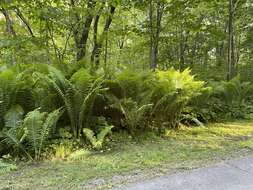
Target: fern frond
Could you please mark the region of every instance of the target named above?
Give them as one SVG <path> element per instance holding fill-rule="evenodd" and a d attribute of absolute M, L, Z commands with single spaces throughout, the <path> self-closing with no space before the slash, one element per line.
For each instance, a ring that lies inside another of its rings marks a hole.
<path fill-rule="evenodd" d="M 99 134 L 97 136 L 97 141 L 101 142 L 102 143 L 107 135 L 110 133 L 114 126 L 106 126 L 105 128 L 101 130 Z"/>
<path fill-rule="evenodd" d="M 27 130 L 23 129 L 25 128 L 17 127 L 19 128 L 12 128 L 5 132 L 3 132 L 4 138 L 2 142 L 8 146 L 11 146 L 20 150 L 31 160 L 33 160 L 32 156 L 27 152 L 23 144 L 23 142 L 27 136 Z"/>
<path fill-rule="evenodd" d="M 40 157 L 41 151 L 41 150 L 43 147 L 45 140 L 49 137 L 50 131 L 51 131 L 53 127 L 55 127 L 56 124 L 59 119 L 63 113 L 65 111 L 61 108 L 59 109 L 58 109 L 48 114 L 44 123 L 41 129 L 40 128 L 40 132 L 39 147 L 38 154 Z"/>
<path fill-rule="evenodd" d="M 37 109 L 33 111 L 28 113 L 25 118 L 24 121 L 23 127 L 27 129 L 28 132 L 27 137 L 29 143 L 34 151 L 35 159 L 39 159 L 38 158 L 40 148 L 41 130 L 43 126 L 43 125 L 46 115 L 45 113 L 42 113 L 38 110 L 40 109 Z"/>
<path fill-rule="evenodd" d="M 85 128 L 84 127 L 83 132 L 85 136 L 93 146 L 96 146 L 96 139 L 95 134 L 91 129 Z"/>
<path fill-rule="evenodd" d="M 18 127 L 22 125 L 22 121 L 24 113 L 24 111 L 22 107 L 18 105 L 17 105 L 15 106 L 14 106 L 6 113 L 4 117 L 5 123 L 5 127 L 8 128 L 14 128 Z"/>

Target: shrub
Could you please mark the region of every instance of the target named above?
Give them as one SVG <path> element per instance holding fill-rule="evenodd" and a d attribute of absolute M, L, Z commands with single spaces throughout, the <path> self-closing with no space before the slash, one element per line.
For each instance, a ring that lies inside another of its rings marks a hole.
<path fill-rule="evenodd" d="M 57 93 L 59 98 L 63 101 L 69 118 L 72 131 L 74 137 L 79 138 L 84 127 L 88 127 L 89 123 L 89 119 L 91 115 L 94 102 L 96 97 L 107 90 L 102 87 L 103 82 L 103 78 L 98 78 L 94 80 L 91 77 L 84 69 L 81 69 L 72 75 L 70 79 L 66 78 L 62 72 L 52 67 L 49 67 L 49 74 L 48 76 L 38 73 L 35 74 L 41 79 L 45 81 L 47 85 Z"/>
<path fill-rule="evenodd" d="M 84 134 L 86 138 L 92 146 L 93 148 L 98 150 L 102 148 L 103 146 L 104 141 L 106 136 L 110 133 L 113 127 L 112 125 L 108 125 L 106 121 L 105 120 L 101 120 L 99 128 L 99 130 L 96 134 L 93 130 L 86 128 L 83 129 L 83 134 Z"/>
<path fill-rule="evenodd" d="M 124 97 L 128 98 L 132 98 L 135 101 L 142 101 L 150 92 L 153 86 L 153 75 L 151 72 L 128 70 L 126 70 L 119 74 L 116 78 L 116 80 L 123 89 L 124 91 Z"/>
<path fill-rule="evenodd" d="M 35 81 L 33 79 L 31 75 L 32 74 L 27 72 L 20 69 L 17 68 L 19 67 L 12 67 L 12 68 L 4 70 L 0 73 L 0 129 L 3 128 L 4 124 L 4 116 L 6 113 L 12 106 L 19 105 L 23 108 L 25 113 L 35 109 L 36 101 L 33 85 Z"/>
<path fill-rule="evenodd" d="M 246 102 L 250 102 L 252 98 L 253 89 L 253 85 L 249 82 L 242 82 L 239 76 L 230 81 L 216 82 L 210 83 L 211 88 L 207 91 L 204 92 L 193 101 L 190 104 L 193 109 L 190 111 L 193 113 L 201 120 L 205 122 L 212 121 L 222 120 L 232 118 L 242 119 L 247 117 L 248 113 L 252 113 L 252 107 Z"/>
<path fill-rule="evenodd" d="M 14 150 L 13 154 L 14 153 L 18 154 L 23 153 L 31 160 L 35 159 L 38 160 L 40 159 L 41 153 L 46 141 L 49 137 L 50 133 L 52 129 L 56 124 L 58 120 L 62 113 L 61 109 L 56 110 L 50 113 L 41 112 L 37 109 L 28 113 L 23 120 L 23 112 L 21 106 L 15 106 L 9 110 L 5 116 L 5 130 L 3 130 L 3 138 L 2 143 L 3 143 Z"/>
<path fill-rule="evenodd" d="M 154 105 L 152 113 L 153 118 L 156 124 L 161 127 L 177 127 L 181 119 L 182 113 L 186 107 L 190 100 L 199 95 L 200 95 L 204 87 L 204 82 L 200 81 L 195 81 L 193 76 L 190 75 L 190 70 L 188 69 L 182 72 L 177 71 L 173 69 L 166 71 L 156 71 L 156 77 L 155 86 L 152 93 L 152 102 Z"/>
<path fill-rule="evenodd" d="M 145 129 L 145 120 L 144 122 L 145 114 L 151 109 L 153 105 L 148 103 L 149 102 L 143 102 L 138 104 L 138 103 L 130 98 L 123 98 L 125 99 L 121 99 L 115 100 L 115 103 L 111 106 L 115 108 L 120 112 L 121 112 L 123 116 L 121 120 L 121 125 L 125 128 L 134 136 L 138 129 L 146 130 Z"/>

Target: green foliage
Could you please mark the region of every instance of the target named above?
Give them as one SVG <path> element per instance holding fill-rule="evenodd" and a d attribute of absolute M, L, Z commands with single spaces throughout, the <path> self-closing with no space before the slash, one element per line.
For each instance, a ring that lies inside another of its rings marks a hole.
<path fill-rule="evenodd" d="M 236 104 L 240 105 L 244 104 L 246 100 L 252 96 L 253 90 L 253 84 L 249 82 L 241 82 L 240 78 L 239 76 L 235 78 L 228 82 L 224 82 L 219 86 L 215 89 L 215 93 L 218 97 L 223 99 L 226 103 L 231 105 L 235 103 Z"/>
<path fill-rule="evenodd" d="M 4 116 L 6 112 L 10 109 L 11 105 L 14 101 L 12 100 L 15 100 L 16 88 L 15 89 L 17 81 L 16 80 L 16 74 L 14 71 L 10 70 L 7 70 L 0 73 L 0 121 L 2 125 L 4 121 L 3 115 Z"/>
<path fill-rule="evenodd" d="M 208 91 L 204 91 L 201 96 L 196 97 L 192 102 L 191 100 L 190 106 L 194 109 L 190 110 L 201 120 L 205 122 L 211 121 L 215 121 L 224 119 L 235 118 L 240 119 L 247 118 L 252 112 L 251 104 L 250 103 L 252 98 L 253 88 L 252 83 L 248 82 L 242 82 L 239 76 L 230 81 L 216 82 L 211 83 L 212 89 L 210 87 Z"/>
<path fill-rule="evenodd" d="M 116 77 L 116 80 L 123 89 L 124 90 L 124 94 L 126 98 L 131 98 L 136 101 L 141 101 L 147 96 L 151 89 L 153 84 L 153 75 L 152 73 L 148 71 L 131 70 L 127 70 L 122 72 Z"/>
<path fill-rule="evenodd" d="M 74 152 L 78 149 L 80 148 L 80 143 L 72 139 L 68 139 L 60 138 L 62 139 L 57 139 L 50 142 L 50 144 L 46 150 L 44 154 L 45 154 L 45 158 L 49 158 L 53 160 L 61 160 L 66 159 Z"/>
<path fill-rule="evenodd" d="M 116 99 L 114 104 L 111 106 L 118 109 L 123 115 L 123 117 L 121 121 L 121 125 L 125 128 L 134 136 L 138 129 L 146 130 L 145 129 L 146 125 L 145 121 L 145 117 L 148 111 L 150 111 L 153 105 L 145 102 L 139 105 L 139 104 L 130 98 L 126 98 L 122 99 Z"/>
<path fill-rule="evenodd" d="M 50 132 L 57 122 L 62 113 L 63 113 L 61 109 L 56 110 L 48 114 L 46 113 L 42 113 L 37 109 L 33 111 L 28 113 L 25 118 L 23 123 L 23 127 L 27 130 L 27 134 L 26 138 L 30 146 L 33 151 L 34 158 L 39 161 L 41 154 L 42 148 L 44 147 L 45 143 L 45 142 L 49 136 Z"/>
<path fill-rule="evenodd" d="M 56 124 L 58 120 L 62 113 L 63 113 L 61 108 L 50 113 L 42 113 L 37 109 L 28 113 L 22 121 L 23 114 L 22 116 L 21 108 L 17 106 L 9 110 L 5 116 L 7 127 L 3 132 L 4 140 L 1 142 L 5 144 L 9 147 L 13 148 L 15 154 L 20 155 L 18 154 L 23 153 L 31 160 L 35 159 L 39 161 L 41 154 L 42 148 L 44 147 L 45 143 L 49 136 L 52 129 Z"/>
<path fill-rule="evenodd" d="M 10 128 L 9 130 L 5 131 L 5 130 L 1 133 L 3 133 L 3 139 L 1 142 L 2 146 L 4 146 L 9 149 L 13 149 L 11 150 L 13 151 L 9 150 L 9 154 L 10 153 L 14 154 L 14 156 L 21 156 L 19 155 L 24 154 L 31 160 L 33 160 L 32 156 L 28 153 L 24 144 L 26 136 L 27 136 L 27 131 L 25 128 L 21 127 L 16 127 L 18 128 Z"/>
<path fill-rule="evenodd" d="M 56 69 L 52 67 L 49 67 L 49 75 L 47 76 L 40 73 L 35 73 L 39 78 L 43 80 L 57 93 L 59 98 L 61 98 L 64 103 L 71 125 L 72 131 L 74 137 L 79 138 L 82 130 L 85 126 L 88 127 L 88 122 L 96 96 L 101 95 L 107 89 L 102 87 L 103 82 L 102 78 L 98 78 L 93 81 L 91 77 L 84 69 L 82 69 L 73 74 L 71 78 L 67 79 L 61 71 Z"/>
<path fill-rule="evenodd" d="M 73 161 L 79 161 L 84 160 L 88 156 L 90 155 L 90 151 L 83 149 L 79 149 L 81 150 L 78 150 L 74 152 L 71 154 L 70 155 L 68 158 L 68 160 Z"/>
<path fill-rule="evenodd" d="M 73 150 L 59 142 L 75 139 L 79 141 L 83 137 L 96 149 L 101 149 L 105 138 L 111 131 L 113 125 L 117 130 L 126 129 L 134 138 L 137 133 L 151 129 L 158 129 L 161 133 L 165 127 L 174 128 L 181 122 L 191 125 L 195 124 L 203 126 L 203 122 L 227 118 L 242 118 L 253 112 L 248 103 L 252 101 L 252 82 L 242 82 L 239 77 L 227 82 L 210 82 L 208 87 L 204 82 L 195 80 L 188 69 L 181 72 L 174 69 L 164 71 L 148 72 L 136 70 L 127 70 L 114 73 L 110 79 L 92 75 L 84 68 L 74 67 L 70 70 L 59 66 L 49 65 L 51 66 L 36 66 L 32 68 L 23 65 L 19 72 L 15 67 L 5 70 L 0 75 L 0 89 L 2 89 L 2 97 L 0 102 L 2 122 L 0 136 L 1 146 L 0 155 L 8 153 L 14 156 L 25 156 L 30 159 L 38 160 L 49 156 L 43 154 L 43 150 L 49 144 L 54 145 L 53 140 L 48 142 L 49 138 L 59 137 L 59 141 L 53 149 L 55 158 L 66 159 Z M 24 97 L 28 92 L 30 105 L 23 110 L 23 106 L 26 102 Z M 54 128 L 61 114 L 65 114 L 60 121 L 60 128 Z M 34 105 L 41 106 L 41 109 L 30 110 Z M 56 109 L 63 106 L 64 109 Z"/>
<path fill-rule="evenodd" d="M 24 113 L 24 111 L 22 107 L 18 105 L 11 107 L 11 109 L 7 111 L 7 112 L 4 117 L 5 123 L 5 127 L 8 128 L 16 128 L 21 126 L 22 125 L 22 121 Z"/>
<path fill-rule="evenodd" d="M 200 81 L 195 81 L 193 76 L 190 75 L 190 70 L 186 69 L 185 71 L 181 72 L 177 71 L 173 69 L 166 71 L 156 71 L 156 84 L 154 89 L 152 93 L 152 102 L 154 103 L 154 107 L 152 112 L 152 116 L 153 116 L 157 125 L 171 127 L 177 127 L 181 119 L 181 116 L 189 101 L 200 94 L 204 87 L 204 82 Z"/>
<path fill-rule="evenodd" d="M 103 146 L 104 140 L 105 142 L 105 137 L 110 133 L 113 127 L 114 126 L 110 126 L 106 123 L 105 122 L 103 127 L 102 125 L 100 130 L 96 135 L 91 129 L 85 128 L 83 129 L 83 133 L 92 146 L 93 148 L 98 150 L 102 148 Z"/>
<path fill-rule="evenodd" d="M 31 76 L 31 74 L 28 75 L 19 68 L 15 66 L 11 68 L 3 70 L 0 74 L 0 128 L 4 125 L 4 116 L 6 113 L 12 106 L 19 105 L 27 112 L 33 110 L 35 105 L 35 100 L 33 92 L 33 82 Z"/>
<path fill-rule="evenodd" d="M 162 131 L 166 128 L 177 128 L 180 123 L 201 125 L 205 122 L 221 119 L 248 118 L 253 116 L 253 66 L 253 44 L 253 4 L 246 1 L 231 1 L 231 6 L 227 0 L 212 1 L 160 0 L 155 1 L 121 0 L 87 1 L 75 0 L 68 1 L 62 0 L 22 0 L 1 0 L 0 5 L 0 118 L 0 155 L 9 154 L 19 157 L 25 156 L 31 159 L 43 159 L 43 149 L 48 148 L 58 158 L 65 159 L 70 154 L 69 147 L 64 141 L 82 142 L 84 137 L 97 149 L 101 148 L 106 135 L 112 130 L 111 126 L 115 126 L 114 131 L 125 129 L 135 138 L 136 133 L 152 129 Z M 237 74 L 242 76 L 226 82 L 222 80 L 231 78 Z M 229 33 L 223 32 L 227 27 L 231 29 Z M 190 74 L 188 67 L 193 71 L 194 76 Z M 195 75 L 199 79 L 205 82 L 195 80 Z M 54 127 L 59 119 L 58 128 Z"/>

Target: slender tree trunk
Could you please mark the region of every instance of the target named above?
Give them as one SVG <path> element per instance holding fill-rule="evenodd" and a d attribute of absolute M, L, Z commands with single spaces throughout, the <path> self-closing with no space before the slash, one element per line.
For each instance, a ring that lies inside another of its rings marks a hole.
<path fill-rule="evenodd" d="M 99 46 L 98 37 L 98 28 L 100 17 L 100 13 L 97 15 L 96 16 L 94 21 L 93 32 L 93 43 L 94 45 L 91 57 L 91 62 L 94 66 L 95 58 L 95 56 L 97 60 L 96 54 L 97 56 Z"/>
<path fill-rule="evenodd" d="M 89 35 L 89 33 L 92 21 L 93 21 L 93 17 L 94 17 L 92 12 L 96 4 L 96 1 L 92 0 L 89 0 L 88 3 L 87 7 L 88 11 L 88 16 L 87 14 L 86 19 L 84 23 L 82 32 L 80 40 L 77 43 L 77 61 L 79 61 L 83 59 L 85 57 L 86 53 L 86 48 Z"/>
<path fill-rule="evenodd" d="M 35 36 L 30 25 L 28 21 L 24 16 L 20 10 L 19 8 L 15 8 L 15 11 L 17 15 L 24 24 L 28 31 L 31 36 L 31 37 L 35 37 Z"/>
<path fill-rule="evenodd" d="M 153 22 L 153 0 L 150 0 L 149 3 L 149 19 L 150 25 L 149 23 L 150 33 L 150 68 L 153 70 L 157 69 L 156 68 L 156 60 L 155 56 L 154 41 L 154 36 L 153 36 L 154 34 L 153 29 L 154 31 Z"/>
<path fill-rule="evenodd" d="M 12 20 L 8 12 L 8 11 L 3 8 L 0 8 L 0 10 L 4 16 L 6 21 L 6 33 L 10 35 L 11 36 L 16 36 L 16 33 L 14 29 Z"/>
<path fill-rule="evenodd" d="M 229 13 L 228 30 L 228 69 L 227 80 L 231 80 L 236 74 L 235 65 L 235 52 L 234 35 L 234 25 L 235 7 L 235 0 L 229 0 Z"/>
<path fill-rule="evenodd" d="M 115 13 L 116 9 L 116 7 L 112 6 L 110 8 L 110 12 L 105 22 L 104 28 L 101 36 L 100 39 L 97 39 L 98 34 L 96 33 L 98 32 L 97 29 L 99 21 L 99 15 L 97 15 L 94 24 L 94 45 L 91 57 L 91 60 L 92 64 L 95 64 L 95 68 L 98 68 L 100 63 L 100 55 L 102 51 L 102 48 L 104 40 L 107 38 L 108 34 L 112 21 L 112 19 Z"/>
<path fill-rule="evenodd" d="M 76 4 L 75 0 L 70 0 L 70 4 L 72 8 L 72 9 L 69 11 L 74 12 L 75 23 L 73 24 L 72 28 L 74 29 L 72 29 L 75 45 L 76 49 L 78 49 L 79 37 L 79 31 L 81 19 L 79 14 L 77 13 L 75 9 L 76 5 Z"/>
<path fill-rule="evenodd" d="M 181 29 L 180 33 L 181 37 L 180 37 L 181 39 L 179 47 L 179 56 L 180 54 L 179 60 L 180 64 L 179 62 L 179 70 L 182 71 L 185 65 L 186 61 L 185 62 L 186 58 L 186 51 L 188 46 L 187 45 L 188 38 L 189 32 L 190 31 L 185 32 L 181 25 Z"/>
<path fill-rule="evenodd" d="M 153 70 L 157 69 L 158 63 L 159 45 L 161 29 L 161 24 L 163 15 L 164 7 L 164 2 L 163 4 L 160 0 L 156 0 L 156 14 L 154 14 L 154 4 L 152 0 L 150 0 L 149 3 L 149 10 L 150 34 L 150 68 Z"/>

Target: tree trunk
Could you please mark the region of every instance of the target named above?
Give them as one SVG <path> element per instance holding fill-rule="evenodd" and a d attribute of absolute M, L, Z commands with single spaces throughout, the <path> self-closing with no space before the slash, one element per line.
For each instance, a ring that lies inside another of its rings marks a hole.
<path fill-rule="evenodd" d="M 96 1 L 92 0 L 89 0 L 88 3 L 87 7 L 88 9 L 88 16 L 87 14 L 86 19 L 83 26 L 83 30 L 81 36 L 80 41 L 77 42 L 77 61 L 79 61 L 83 59 L 85 57 L 86 53 L 86 47 L 89 35 L 90 27 L 93 20 L 93 14 L 92 12 L 96 4 Z"/>
<path fill-rule="evenodd" d="M 101 36 L 99 40 L 98 37 L 98 32 L 97 28 L 99 23 L 99 15 L 97 15 L 94 24 L 94 45 L 91 57 L 91 61 L 95 68 L 98 68 L 100 63 L 100 55 L 102 51 L 102 48 L 105 37 L 106 39 L 111 25 L 113 16 L 115 13 L 116 7 L 112 6 L 110 8 L 110 13 L 105 22 L 104 28 Z"/>
<path fill-rule="evenodd" d="M 149 10 L 150 34 L 150 67 L 153 71 L 154 70 L 158 67 L 158 63 L 159 45 L 161 29 L 161 24 L 163 15 L 164 7 L 164 3 L 163 3 L 159 0 L 156 1 L 156 15 L 154 15 L 154 4 L 152 0 L 150 0 L 149 3 Z"/>
<path fill-rule="evenodd" d="M 235 0 L 229 0 L 229 13 L 228 30 L 228 69 L 227 80 L 231 80 L 236 74 L 235 65 L 235 52 L 234 35 L 234 26 L 235 4 Z"/>
<path fill-rule="evenodd" d="M 155 52 L 154 47 L 154 41 L 153 32 L 154 34 L 153 29 L 153 1 L 151 0 L 149 2 L 149 17 L 150 27 L 149 25 L 150 29 L 150 68 L 153 70 L 157 69 L 156 68 L 156 60 L 154 50 Z"/>
<path fill-rule="evenodd" d="M 10 35 L 11 36 L 16 36 L 16 33 L 13 26 L 13 23 L 9 14 L 8 11 L 3 8 L 0 8 L 0 10 L 4 16 L 6 21 L 6 33 Z"/>
<path fill-rule="evenodd" d="M 29 23 L 27 19 L 25 18 L 20 10 L 21 9 L 15 8 L 15 11 L 17 15 L 24 24 L 26 27 L 28 31 L 31 36 L 31 37 L 35 37 L 35 36 Z"/>

